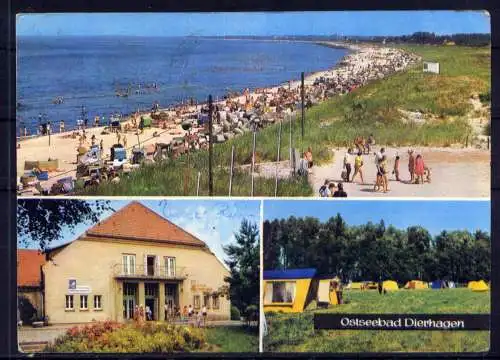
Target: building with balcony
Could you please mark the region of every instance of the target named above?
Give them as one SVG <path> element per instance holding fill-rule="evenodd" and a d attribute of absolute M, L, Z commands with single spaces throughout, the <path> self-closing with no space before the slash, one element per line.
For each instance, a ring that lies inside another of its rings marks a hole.
<path fill-rule="evenodd" d="M 46 261 L 42 268 L 44 279 L 44 310 L 51 323 L 81 323 L 108 319 L 119 321 L 131 320 L 136 305 L 148 306 L 152 311 L 154 320 L 165 320 L 165 307 L 174 309 L 192 305 L 197 312 L 205 305 L 208 310 L 208 317 L 214 319 L 230 319 L 230 303 L 224 278 L 230 274 L 226 268 L 203 241 L 190 234 L 140 203 L 132 202 L 91 228 L 72 242 L 46 251 Z"/>

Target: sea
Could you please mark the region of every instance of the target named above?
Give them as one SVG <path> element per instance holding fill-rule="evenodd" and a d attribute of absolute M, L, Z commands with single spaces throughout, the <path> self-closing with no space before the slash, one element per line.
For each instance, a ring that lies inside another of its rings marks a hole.
<path fill-rule="evenodd" d="M 50 121 L 53 129 L 58 129 L 59 121 L 64 120 L 67 130 L 75 127 L 78 118 L 87 117 L 91 125 L 95 116 L 108 118 L 113 114 L 127 115 L 136 111 L 149 110 L 156 101 L 163 107 L 170 107 L 192 98 L 203 103 L 211 93 L 215 101 L 231 91 L 239 91 L 283 84 L 290 80 L 299 80 L 301 71 L 307 73 L 332 68 L 347 54 L 349 50 L 330 48 L 311 43 L 258 40 L 233 40 L 184 37 L 72 37 L 17 37 L 17 60 L 16 113 L 18 130 L 27 127 L 29 134 L 35 134 L 40 124 Z"/>

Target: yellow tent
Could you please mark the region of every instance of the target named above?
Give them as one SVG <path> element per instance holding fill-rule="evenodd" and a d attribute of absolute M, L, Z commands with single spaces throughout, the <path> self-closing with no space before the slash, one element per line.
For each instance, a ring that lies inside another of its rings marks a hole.
<path fill-rule="evenodd" d="M 490 289 L 484 280 L 480 280 L 478 281 L 470 281 L 468 284 L 468 288 L 472 290 L 473 291 L 486 291 Z"/>
<path fill-rule="evenodd" d="M 318 284 L 317 299 L 318 303 L 326 303 L 330 305 L 338 305 L 340 302 L 338 297 L 337 290 L 339 291 L 340 279 L 336 278 L 332 279 L 327 278 L 325 279 L 320 279 Z"/>
<path fill-rule="evenodd" d="M 264 311 L 289 312 L 302 312 L 313 299 L 311 285 L 316 272 L 316 269 L 291 269 L 282 271 L 278 270 L 264 271 L 263 277 L 264 287 Z"/>
<path fill-rule="evenodd" d="M 318 304 L 336 305 L 340 304 L 340 279 L 329 277 L 319 278 L 315 276 L 317 270 L 309 268 L 307 269 L 299 269 L 277 270 L 264 271 L 263 277 L 264 293 L 264 311 L 289 312 L 303 312 L 312 301 L 316 300 Z"/>
<path fill-rule="evenodd" d="M 395 291 L 399 289 L 397 282 L 396 282 L 392 280 L 387 280 L 383 282 L 382 286 L 384 290 L 389 291 Z"/>
<path fill-rule="evenodd" d="M 355 290 L 362 290 L 363 288 L 363 283 L 361 282 L 352 282 L 350 285 L 350 289 Z"/>
<path fill-rule="evenodd" d="M 404 287 L 406 289 L 427 289 L 428 287 L 428 283 L 418 280 L 411 280 L 406 283 Z"/>

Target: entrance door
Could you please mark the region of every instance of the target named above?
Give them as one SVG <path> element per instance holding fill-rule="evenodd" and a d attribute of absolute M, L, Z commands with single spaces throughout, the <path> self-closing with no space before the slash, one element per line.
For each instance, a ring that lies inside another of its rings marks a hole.
<path fill-rule="evenodd" d="M 156 321 L 159 317 L 158 316 L 158 303 L 159 305 L 158 296 L 158 292 L 159 284 L 157 283 L 145 283 L 145 304 L 151 311 L 151 319 Z"/>
<path fill-rule="evenodd" d="M 177 306 L 176 299 L 176 287 L 178 287 L 174 284 L 166 284 L 165 289 L 165 301 L 169 309 L 172 310 Z"/>
<path fill-rule="evenodd" d="M 133 319 L 135 306 L 135 299 L 133 298 L 123 299 L 123 304 L 124 308 L 123 313 L 123 318 L 126 319 Z"/>
<path fill-rule="evenodd" d="M 148 320 L 157 320 L 156 317 L 156 312 L 155 299 L 153 298 L 146 298 L 145 300 L 146 308 L 152 309 L 151 310 L 151 319 Z"/>
<path fill-rule="evenodd" d="M 133 319 L 134 314 L 134 310 L 137 303 L 137 284 L 129 283 L 123 283 L 123 316 L 124 320 Z"/>

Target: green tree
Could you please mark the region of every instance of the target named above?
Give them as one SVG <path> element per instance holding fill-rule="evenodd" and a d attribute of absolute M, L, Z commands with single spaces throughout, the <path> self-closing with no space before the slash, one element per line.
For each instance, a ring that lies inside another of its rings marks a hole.
<path fill-rule="evenodd" d="M 72 231 L 78 225 L 86 222 L 94 224 L 98 222 L 100 216 L 106 211 L 114 211 L 109 201 L 96 200 L 96 201 L 54 199 L 19 199 L 17 206 L 17 230 L 18 240 L 21 245 L 29 245 L 35 243 L 39 246 L 40 250 L 44 250 L 49 246 L 51 242 L 61 238 L 63 229 L 68 229 Z"/>
<path fill-rule="evenodd" d="M 258 308 L 259 302 L 260 267 L 259 244 L 259 233 L 257 225 L 246 220 L 243 220 L 240 226 L 239 232 L 235 234 L 236 243 L 222 247 L 228 258 L 225 263 L 229 266 L 230 271 L 230 275 L 224 279 L 229 285 L 229 296 L 233 306 L 239 309 L 241 314 L 243 314 L 247 317 L 253 317 Z"/>

